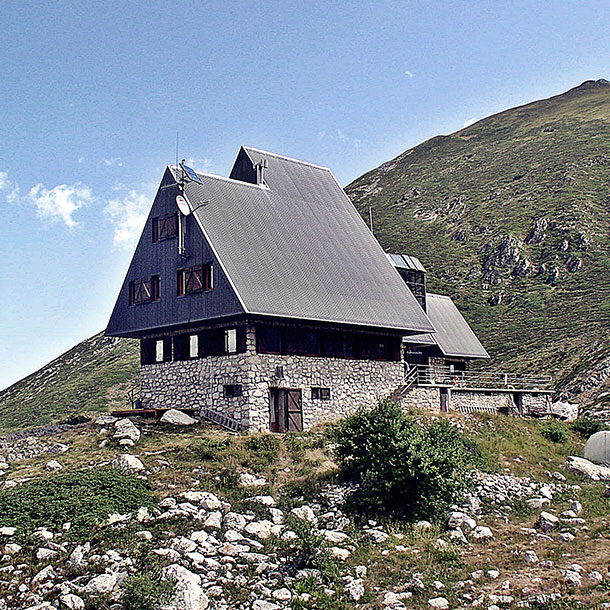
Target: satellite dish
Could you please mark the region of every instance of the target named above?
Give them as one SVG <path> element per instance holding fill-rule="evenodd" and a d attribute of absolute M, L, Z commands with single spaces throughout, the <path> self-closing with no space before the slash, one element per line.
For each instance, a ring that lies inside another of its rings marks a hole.
<path fill-rule="evenodd" d="M 185 216 L 191 215 L 191 209 L 185 197 L 181 195 L 176 195 L 176 204 L 180 212 Z"/>

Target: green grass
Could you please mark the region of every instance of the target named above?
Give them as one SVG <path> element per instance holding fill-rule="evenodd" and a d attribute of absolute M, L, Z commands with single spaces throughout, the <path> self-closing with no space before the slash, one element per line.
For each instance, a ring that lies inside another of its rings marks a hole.
<path fill-rule="evenodd" d="M 96 526 L 101 526 L 110 514 L 135 511 L 142 506 L 153 506 L 155 501 L 147 483 L 133 476 L 120 473 L 107 467 L 99 469 L 79 471 L 56 475 L 30 481 L 16 487 L 0 491 L 0 525 L 17 527 L 19 535 L 26 535 L 37 527 L 49 527 L 59 531 L 66 522 L 71 523 L 70 536 L 88 538 Z"/>

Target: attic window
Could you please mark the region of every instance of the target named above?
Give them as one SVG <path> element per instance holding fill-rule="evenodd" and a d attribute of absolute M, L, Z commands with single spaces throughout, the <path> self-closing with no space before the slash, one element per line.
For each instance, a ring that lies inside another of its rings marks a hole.
<path fill-rule="evenodd" d="M 177 215 L 175 212 L 168 215 L 156 217 L 152 218 L 152 241 L 155 243 L 177 237 Z"/>
<path fill-rule="evenodd" d="M 177 270 L 177 296 L 183 296 L 194 293 L 211 290 L 213 286 L 213 266 L 212 263 Z"/>
<path fill-rule="evenodd" d="M 160 275 L 152 275 L 150 277 L 134 280 L 129 283 L 129 305 L 132 306 L 148 303 L 160 300 Z"/>

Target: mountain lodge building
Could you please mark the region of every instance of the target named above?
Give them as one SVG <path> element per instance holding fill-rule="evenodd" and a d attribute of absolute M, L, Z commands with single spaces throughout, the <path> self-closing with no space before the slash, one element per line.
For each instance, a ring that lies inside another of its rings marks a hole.
<path fill-rule="evenodd" d="M 526 414 L 547 409 L 552 391 L 550 379 L 467 370 L 469 360 L 490 357 L 449 297 L 426 292 L 426 271 L 417 258 L 385 253 L 328 168 L 242 146 L 228 178 L 197 172 L 183 165 L 167 166 L 106 330 L 106 335 L 139 338 L 141 349 L 141 403 L 145 409 L 192 408 L 202 416 L 234 429 L 282 431 L 307 429 L 317 423 L 342 417 L 365 405 L 390 396 L 405 403 L 437 409 L 504 410 Z"/>

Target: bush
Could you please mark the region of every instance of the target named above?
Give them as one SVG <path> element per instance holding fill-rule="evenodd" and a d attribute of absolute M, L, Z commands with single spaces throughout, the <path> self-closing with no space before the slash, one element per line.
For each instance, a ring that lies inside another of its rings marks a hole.
<path fill-rule="evenodd" d="M 584 438 L 588 438 L 595 433 L 606 429 L 606 427 L 602 421 L 588 416 L 582 416 L 572 423 L 571 426 L 572 430 L 578 433 Z"/>
<path fill-rule="evenodd" d="M 117 512 L 122 513 L 136 510 L 142 506 L 154 506 L 154 500 L 147 483 L 131 475 L 124 474 L 111 469 L 94 469 L 62 474 L 39 480 L 33 480 L 11 489 L 0 491 L 0 526 L 16 526 L 22 532 L 44 526 L 59 529 L 66 522 L 72 522 L 72 534 L 82 534 L 95 523 L 106 520 L 109 514 Z"/>
<path fill-rule="evenodd" d="M 568 440 L 568 436 L 566 431 L 564 427 L 559 423 L 555 421 L 549 421 L 542 427 L 540 431 L 542 436 L 548 440 L 552 441 L 552 442 L 564 444 Z"/>
<path fill-rule="evenodd" d="M 405 416 L 398 405 L 386 400 L 381 402 L 373 409 L 361 409 L 335 426 L 333 436 L 336 443 L 335 452 L 342 476 L 356 483 L 357 487 L 352 497 L 355 507 L 368 513 L 411 519 L 425 518 L 438 520 L 466 488 L 468 479 L 466 475 L 474 466 L 477 447 L 446 419 L 421 424 L 415 418 Z"/>
<path fill-rule="evenodd" d="M 175 585 L 174 581 L 162 578 L 161 569 L 157 568 L 130 575 L 125 581 L 123 594 L 121 600 L 125 610 L 157 610 L 160 606 L 171 600 L 174 591 Z"/>

